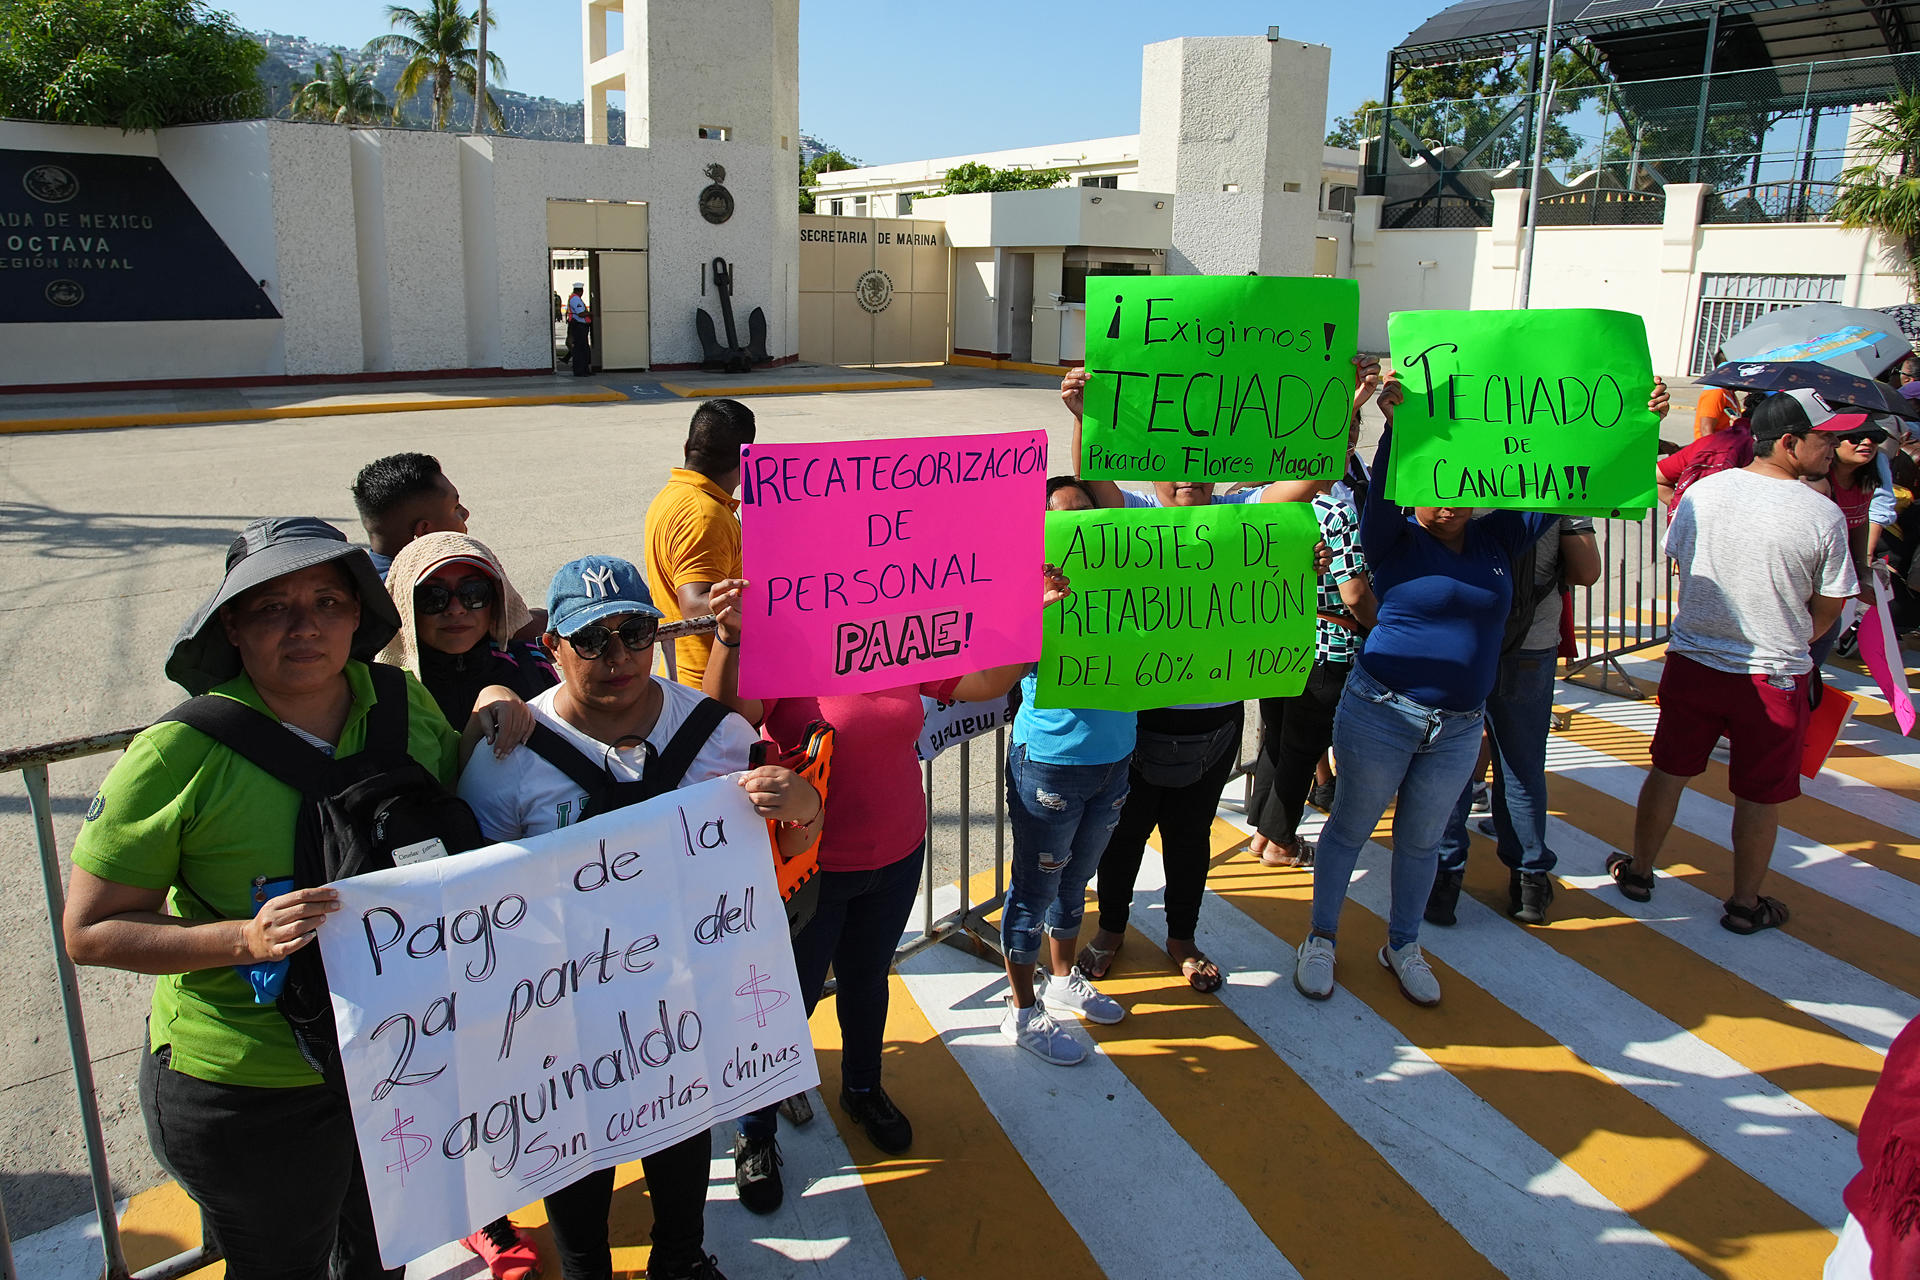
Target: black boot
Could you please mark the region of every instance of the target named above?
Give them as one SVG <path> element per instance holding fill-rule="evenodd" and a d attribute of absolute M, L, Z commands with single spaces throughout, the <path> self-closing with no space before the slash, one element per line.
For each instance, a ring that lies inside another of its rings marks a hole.
<path fill-rule="evenodd" d="M 1513 873 L 1518 881 L 1518 905 L 1511 913 L 1513 918 L 1524 924 L 1537 925 L 1546 923 L 1547 909 L 1554 897 L 1554 888 L 1552 878 L 1549 874 L 1541 872 L 1517 872 Z"/>
<path fill-rule="evenodd" d="M 1440 926 L 1450 926 L 1456 923 L 1456 909 L 1462 886 L 1463 872 L 1440 870 L 1436 875 L 1423 915 L 1426 922 Z"/>

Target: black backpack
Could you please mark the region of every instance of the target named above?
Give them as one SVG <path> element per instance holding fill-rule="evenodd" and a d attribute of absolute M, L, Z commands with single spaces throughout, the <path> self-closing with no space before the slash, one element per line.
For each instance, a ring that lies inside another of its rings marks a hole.
<path fill-rule="evenodd" d="M 255 708 L 225 696 L 205 695 L 188 700 L 161 718 L 193 727 L 302 795 L 294 836 L 294 888 L 311 887 L 395 866 L 394 852 L 438 839 L 450 855 L 488 844 L 470 808 L 408 753 L 408 703 L 405 671 L 391 665 L 369 663 L 376 699 L 369 712 L 365 743 L 359 753 L 332 758 Z M 292 953 L 277 1006 L 290 1024 L 303 1058 L 331 1084 L 344 1089 L 331 1003 L 319 947 L 311 944 Z M 222 913 L 182 879 L 183 887 L 217 916 Z"/>
<path fill-rule="evenodd" d="M 567 776 L 588 798 L 576 822 L 643 802 L 676 789 L 697 756 L 729 712 L 722 702 L 703 697 L 659 754 L 647 743 L 641 779 L 629 782 L 615 779 L 604 766 L 545 724 L 537 722 L 525 746 Z M 820 887 L 818 876 L 810 873 L 797 889 L 783 899 L 791 936 L 796 936 L 816 911 Z M 756 741 L 748 764 L 754 768 L 766 763 L 768 743 Z"/>
<path fill-rule="evenodd" d="M 618 781 L 607 769 L 546 724 L 537 722 L 525 746 L 567 776 L 588 797 L 576 822 L 647 801 L 677 788 L 695 759 L 730 711 L 715 699 L 703 697 L 657 756 L 650 743 L 645 746 L 642 776 L 638 781 Z"/>

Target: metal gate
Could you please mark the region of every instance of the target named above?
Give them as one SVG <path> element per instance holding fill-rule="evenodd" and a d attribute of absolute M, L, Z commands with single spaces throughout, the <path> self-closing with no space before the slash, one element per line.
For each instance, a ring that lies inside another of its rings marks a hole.
<path fill-rule="evenodd" d="M 1703 273 L 1701 281 L 1701 296 L 1690 372 L 1696 376 L 1714 368 L 1713 354 L 1728 338 L 1770 311 L 1816 302 L 1839 302 L 1845 276 L 1831 275 Z"/>

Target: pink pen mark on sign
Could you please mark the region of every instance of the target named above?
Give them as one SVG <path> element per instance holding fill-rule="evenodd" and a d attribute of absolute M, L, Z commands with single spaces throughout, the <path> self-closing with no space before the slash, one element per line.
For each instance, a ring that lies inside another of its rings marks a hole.
<path fill-rule="evenodd" d="M 767 986 L 773 975 L 760 973 L 755 964 L 750 964 L 747 981 L 736 990 L 736 995 L 743 998 L 751 998 L 754 1003 L 753 1012 L 742 1016 L 739 1021 L 753 1020 L 760 1029 L 767 1026 L 767 1013 L 784 1006 L 792 998 L 786 991 Z"/>
<path fill-rule="evenodd" d="M 402 1115 L 400 1109 L 395 1108 L 395 1124 L 382 1136 L 381 1140 L 395 1143 L 398 1149 L 396 1160 L 386 1166 L 387 1173 L 399 1172 L 403 1187 L 406 1175 L 413 1165 L 424 1159 L 433 1146 L 433 1140 L 427 1135 L 408 1131 L 407 1127 L 415 1122 L 415 1117 Z M 415 1142 L 421 1145 L 410 1149 L 409 1144 Z"/>

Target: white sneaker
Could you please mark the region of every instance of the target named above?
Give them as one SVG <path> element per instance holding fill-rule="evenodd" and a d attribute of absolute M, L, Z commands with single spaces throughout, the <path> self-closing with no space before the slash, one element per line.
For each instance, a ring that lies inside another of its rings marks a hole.
<path fill-rule="evenodd" d="M 1009 995 L 1007 1002 L 1008 1007 L 1000 1027 L 1001 1032 L 1011 1043 L 1026 1049 L 1050 1064 L 1062 1066 L 1076 1065 L 1084 1059 L 1086 1051 L 1083 1046 L 1051 1018 L 1044 1007 L 1038 1004 L 1028 1009 L 1017 1009 Z"/>
<path fill-rule="evenodd" d="M 1054 978 L 1045 968 L 1036 969 L 1035 978 L 1036 994 L 1050 1012 L 1077 1015 L 1091 1022 L 1106 1025 L 1117 1023 L 1125 1017 L 1126 1010 L 1117 1000 L 1099 991 L 1076 965 L 1065 978 Z"/>
<path fill-rule="evenodd" d="M 1296 967 L 1293 980 L 1296 988 L 1302 995 L 1315 1000 L 1324 1000 L 1330 997 L 1334 988 L 1335 948 L 1333 941 L 1322 936 L 1310 934 L 1298 949 Z"/>
<path fill-rule="evenodd" d="M 1425 1007 L 1437 1005 L 1441 998 L 1440 986 L 1418 943 L 1413 942 L 1397 950 L 1390 946 L 1383 946 L 1379 953 L 1380 963 L 1394 973 L 1404 995 L 1415 1004 Z"/>

